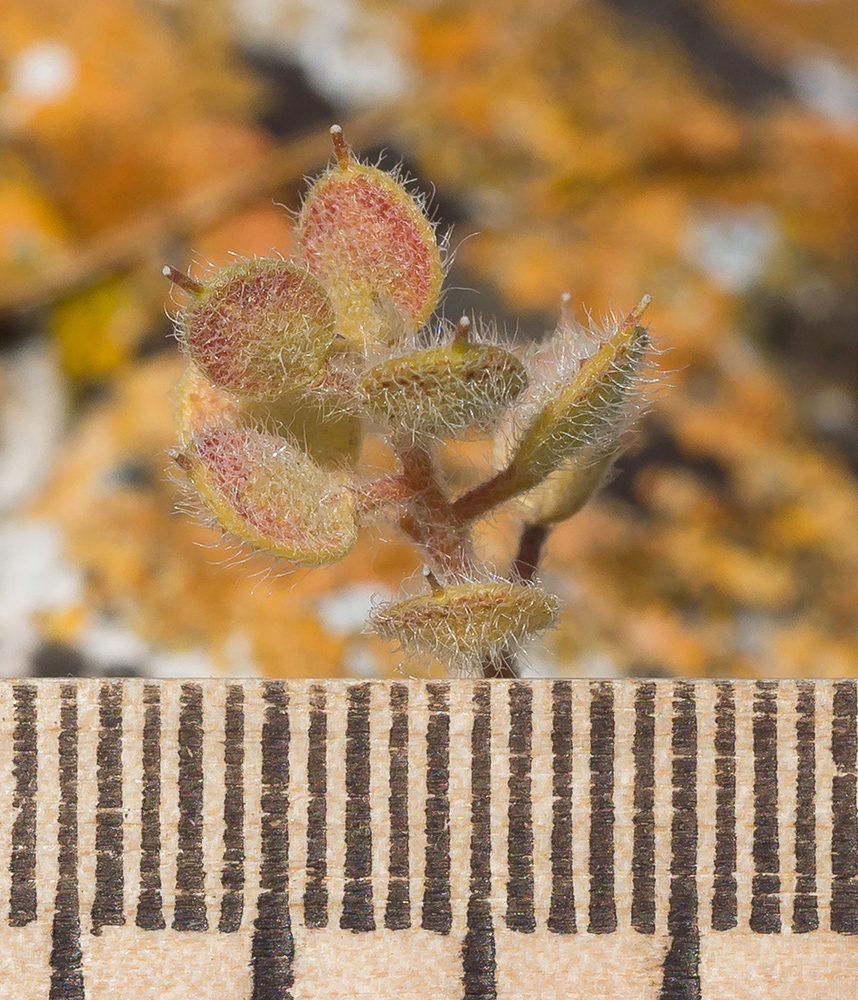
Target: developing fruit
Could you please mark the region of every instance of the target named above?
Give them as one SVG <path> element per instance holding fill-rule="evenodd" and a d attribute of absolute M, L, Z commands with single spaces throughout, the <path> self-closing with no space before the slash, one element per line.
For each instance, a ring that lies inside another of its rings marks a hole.
<path fill-rule="evenodd" d="M 517 492 L 536 485 L 575 453 L 583 449 L 596 449 L 617 438 L 618 430 L 627 425 L 627 406 L 638 381 L 650 341 L 647 329 L 639 325 L 640 315 L 648 302 L 647 298 L 582 365 L 574 378 L 552 395 L 519 440 L 511 462 Z"/>
<path fill-rule="evenodd" d="M 345 476 L 318 466 L 286 439 L 247 428 L 224 427 L 207 432 L 193 439 L 188 448 L 175 457 L 188 474 L 199 496 L 223 529 L 253 548 L 295 563 L 314 565 L 337 561 L 348 553 L 356 540 L 355 505 L 354 495 Z"/>
<path fill-rule="evenodd" d="M 452 437 L 474 427 L 488 427 L 527 387 L 527 375 L 521 360 L 499 346 L 468 342 L 470 322 L 463 318 L 452 343 L 391 358 L 368 369 L 358 383 L 365 407 L 372 416 L 383 418 L 393 427 L 417 434 Z"/>
<path fill-rule="evenodd" d="M 558 608 L 557 599 L 534 586 L 498 581 L 458 584 L 441 588 L 430 575 L 431 593 L 379 607 L 372 616 L 371 624 L 374 632 L 384 638 L 398 640 L 405 649 L 428 655 L 449 663 L 463 673 L 471 672 L 484 661 L 542 632 L 554 623 Z"/>
<path fill-rule="evenodd" d="M 192 295 L 179 320 L 181 340 L 191 358 L 215 385 L 249 399 L 275 399 L 290 387 L 311 385 L 319 376 L 335 335 L 334 308 L 325 290 L 309 272 L 279 258 L 243 261 L 217 272 Z"/>
<path fill-rule="evenodd" d="M 514 656 L 520 644 L 553 625 L 559 602 L 536 585 L 540 552 L 551 526 L 573 515 L 588 500 L 609 469 L 637 407 L 650 336 L 639 321 L 648 298 L 624 320 L 604 330 L 577 326 L 566 294 L 555 335 L 524 362 L 490 336 L 472 336 L 468 318 L 434 341 L 425 329 L 439 301 L 443 267 L 433 225 L 399 179 L 353 158 L 337 126 L 331 130 L 336 161 L 310 188 L 296 222 L 296 260 L 250 260 L 216 271 L 202 283 L 168 267 L 165 272 L 188 296 L 176 325 L 189 363 L 178 387 L 175 412 L 179 449 L 173 454 L 211 518 L 247 548 L 299 565 L 337 562 L 354 548 L 358 521 L 385 521 L 407 538 L 444 577 L 445 587 L 427 572 L 430 593 L 378 607 L 370 624 L 378 636 L 398 641 L 406 651 L 446 662 L 455 672 L 492 677 L 516 676 Z M 524 524 L 506 582 L 480 563 L 471 526 L 514 497 Z M 432 439 L 461 437 L 474 431 L 494 433 L 500 471 L 469 489 L 469 474 L 450 466 L 451 449 Z M 384 435 L 384 448 L 375 447 L 374 431 Z"/>
<path fill-rule="evenodd" d="M 308 268 L 328 289 L 336 310 L 339 332 L 359 344 L 388 343 L 420 327 L 428 320 L 439 298 L 442 278 L 441 259 L 433 228 L 420 205 L 397 179 L 377 168 L 356 162 L 351 156 L 338 127 L 331 129 L 338 161 L 309 190 L 300 213 L 296 234 Z"/>

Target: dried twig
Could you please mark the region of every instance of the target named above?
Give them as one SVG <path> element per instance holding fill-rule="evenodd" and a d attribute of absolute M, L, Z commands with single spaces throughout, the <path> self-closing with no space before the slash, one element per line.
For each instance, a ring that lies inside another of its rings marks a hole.
<path fill-rule="evenodd" d="M 330 131 L 325 127 L 299 137 L 270 151 L 232 173 L 189 192 L 171 203 L 146 209 L 141 215 L 99 235 L 87 245 L 71 248 L 47 259 L 35 273 L 6 281 L 0 289 L 0 312 L 24 312 L 44 306 L 79 289 L 92 285 L 104 276 L 162 256 L 170 240 L 185 238 L 203 230 L 258 199 L 269 195 L 288 182 L 297 180 L 326 160 L 330 150 Z M 363 146 L 373 145 L 384 135 L 391 121 L 391 114 L 374 112 L 345 121 L 350 137 Z"/>

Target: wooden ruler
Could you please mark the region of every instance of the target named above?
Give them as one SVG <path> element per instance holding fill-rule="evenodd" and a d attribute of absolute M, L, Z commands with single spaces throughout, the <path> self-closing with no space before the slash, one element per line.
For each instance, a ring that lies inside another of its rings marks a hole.
<path fill-rule="evenodd" d="M 173 681 L 4 681 L 0 692 L 0 1000 L 273 1000 L 597 998 L 607 1000 L 809 1000 L 858 997 L 858 834 L 856 682 L 520 681 L 354 682 Z"/>

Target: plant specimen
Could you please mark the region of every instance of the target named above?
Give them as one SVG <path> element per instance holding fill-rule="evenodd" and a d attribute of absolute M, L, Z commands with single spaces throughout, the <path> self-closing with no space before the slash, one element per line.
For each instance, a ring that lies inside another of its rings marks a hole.
<path fill-rule="evenodd" d="M 423 592 L 376 607 L 368 626 L 381 636 L 399 641 L 404 650 L 441 660 L 458 674 L 515 677 L 515 652 L 521 643 L 552 625 L 559 605 L 535 580 L 540 550 L 551 527 L 576 513 L 600 486 L 640 408 L 651 341 L 641 319 L 648 297 L 624 318 L 584 329 L 574 321 L 566 294 L 556 332 L 535 351 L 504 342 L 492 328 L 469 320 L 431 322 L 441 298 L 444 256 L 424 206 L 399 177 L 356 160 L 337 126 L 333 127 L 334 164 L 310 187 L 298 216 L 294 258 L 243 260 L 198 280 L 168 267 L 164 272 L 184 294 L 176 327 L 188 364 L 177 390 L 176 423 L 180 446 L 173 452 L 201 506 L 221 528 L 244 546 L 290 564 L 310 566 L 337 561 L 350 552 L 361 524 L 384 517 L 420 549 L 426 564 Z M 509 501 L 517 502 L 523 523 L 519 550 L 507 580 L 483 565 L 473 550 L 472 525 Z M 462 496 L 450 496 L 438 442 L 477 435 L 495 437 L 499 471 Z M 361 442 L 370 433 L 384 434 L 396 456 L 398 472 L 374 477 L 361 467 Z"/>

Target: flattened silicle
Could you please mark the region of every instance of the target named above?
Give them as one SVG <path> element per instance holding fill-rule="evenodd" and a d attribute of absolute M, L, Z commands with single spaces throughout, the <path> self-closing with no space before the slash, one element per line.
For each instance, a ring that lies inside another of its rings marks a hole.
<path fill-rule="evenodd" d="M 392 425 L 415 433 L 439 436 L 454 436 L 475 427 L 487 427 L 527 388 L 527 375 L 523 362 L 499 346 L 467 342 L 467 328 L 463 321 L 458 328 L 466 333 L 450 344 L 391 358 L 368 369 L 359 380 L 359 388 L 365 408 L 373 416 L 385 419 Z"/>
<path fill-rule="evenodd" d="M 534 586 L 498 581 L 483 583 L 464 583 L 435 589 L 432 593 L 381 606 L 372 616 L 372 630 L 384 638 L 398 640 L 405 649 L 430 655 L 464 669 L 542 632 L 553 624 L 558 610 L 557 598 Z"/>
<path fill-rule="evenodd" d="M 510 465 L 515 469 L 521 488 L 529 488 L 537 484 L 579 450 L 603 446 L 607 441 L 616 440 L 617 430 L 625 425 L 625 411 L 638 381 L 650 342 L 647 330 L 639 324 L 640 314 L 649 300 L 645 300 L 581 367 L 576 377 L 552 396 L 520 438 Z"/>
<path fill-rule="evenodd" d="M 180 458 L 200 497 L 223 529 L 254 548 L 294 563 L 313 565 L 337 561 L 349 552 L 356 541 L 355 501 L 346 476 L 320 467 L 286 439 L 247 428 L 221 428 L 198 436 Z"/>
<path fill-rule="evenodd" d="M 193 294 L 179 319 L 180 337 L 189 355 L 215 385 L 249 399 L 275 399 L 288 388 L 311 385 L 320 373 L 335 335 L 335 316 L 333 306 L 325 290 L 311 273 L 289 262 L 277 259 L 258 259 L 241 262 L 217 272 Z"/>
<path fill-rule="evenodd" d="M 305 198 L 295 233 L 308 269 L 325 285 L 335 305 L 339 332 L 357 342 L 390 342 L 425 323 L 437 304 L 443 280 L 440 252 L 433 227 L 421 206 L 398 180 L 380 169 L 356 162 L 349 154 L 339 130 L 332 130 L 338 162 L 315 182 Z"/>

